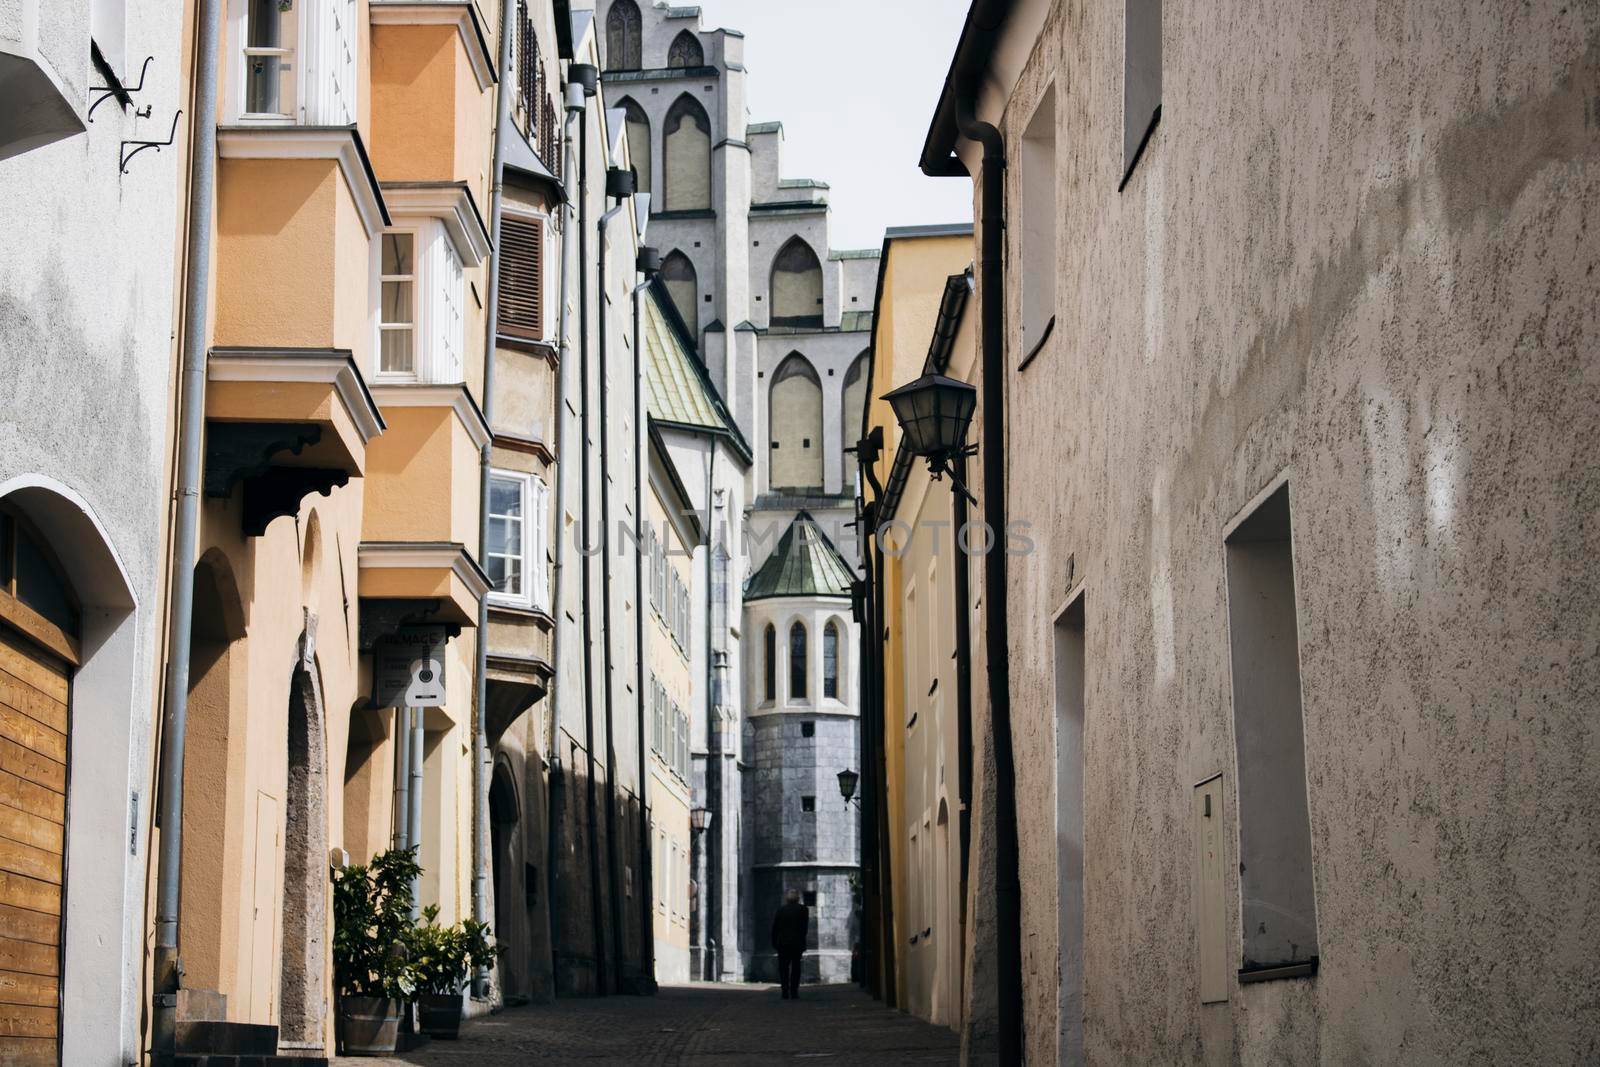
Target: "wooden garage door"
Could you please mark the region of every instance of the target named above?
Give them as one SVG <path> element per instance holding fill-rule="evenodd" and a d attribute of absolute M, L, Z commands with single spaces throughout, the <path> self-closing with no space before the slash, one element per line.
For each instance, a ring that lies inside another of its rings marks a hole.
<path fill-rule="evenodd" d="M 66 799 L 69 666 L 0 622 L 0 1064 L 57 1064 L 59 1056 L 59 1008 Z"/>

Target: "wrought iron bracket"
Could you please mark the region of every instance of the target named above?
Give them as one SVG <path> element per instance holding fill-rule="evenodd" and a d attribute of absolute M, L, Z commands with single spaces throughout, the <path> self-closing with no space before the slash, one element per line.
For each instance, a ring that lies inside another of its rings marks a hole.
<path fill-rule="evenodd" d="M 130 96 L 141 91 L 149 65 L 153 60 L 153 56 L 147 56 L 142 66 L 138 84 L 133 86 L 90 86 L 90 93 L 101 93 L 92 102 L 87 113 L 87 120 L 92 123 L 94 111 L 107 99 L 114 98 L 125 106 L 132 101 Z M 135 110 L 136 117 L 150 117 L 153 105 L 148 105 L 143 110 Z"/>
<path fill-rule="evenodd" d="M 164 141 L 142 140 L 125 140 L 121 142 L 120 172 L 126 175 L 129 162 L 141 152 L 151 147 L 159 152 L 161 148 L 174 144 L 177 123 L 183 111 L 180 109 L 175 112 L 168 138 Z M 139 114 L 146 116 L 150 113 L 148 106 L 145 111 Z M 133 146 L 130 152 L 129 146 Z"/>
<path fill-rule="evenodd" d="M 314 492 L 325 497 L 334 489 L 348 484 L 350 476 L 345 470 L 306 467 L 273 467 L 264 473 L 245 479 L 242 486 L 243 508 L 242 525 L 245 536 L 254 537 L 262 536 L 273 519 L 297 514 L 304 499 Z"/>

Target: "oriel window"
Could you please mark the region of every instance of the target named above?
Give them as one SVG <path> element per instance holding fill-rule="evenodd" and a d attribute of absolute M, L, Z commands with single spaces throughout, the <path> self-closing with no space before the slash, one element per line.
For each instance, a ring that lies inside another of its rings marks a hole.
<path fill-rule="evenodd" d="M 380 332 L 380 373 L 413 375 L 416 370 L 415 332 L 416 312 L 416 287 L 415 234 L 403 231 L 384 233 L 382 240 Z"/>

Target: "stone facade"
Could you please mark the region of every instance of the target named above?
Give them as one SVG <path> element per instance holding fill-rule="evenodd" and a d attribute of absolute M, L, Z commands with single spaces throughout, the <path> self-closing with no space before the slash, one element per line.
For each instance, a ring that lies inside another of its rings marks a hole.
<path fill-rule="evenodd" d="M 600 0 L 595 25 L 605 51 L 602 77 L 608 105 L 627 118 L 632 165 L 653 196 L 648 241 L 663 253 L 663 279 L 713 381 L 755 454 L 742 485 L 741 543 L 730 551 L 730 582 L 739 583 L 761 564 L 798 511 L 807 508 L 847 558 L 854 559 L 853 463 L 845 454 L 859 423 L 860 387 L 846 404 L 846 384 L 861 381 L 877 265 L 876 252 L 830 251 L 826 183 L 781 176 L 782 124 L 747 122 L 743 35 L 734 29 L 706 29 L 698 7 Z M 767 941 L 766 920 L 752 919 L 753 898 L 742 891 L 762 845 L 741 827 L 753 807 L 740 781 L 754 767 L 740 694 L 747 688 L 756 659 L 737 653 L 738 614 L 718 627 L 712 656 L 727 676 L 725 707 L 696 725 L 697 791 L 715 814 L 707 844 L 704 900 L 712 905 L 694 950 L 718 945 L 715 977 L 734 978 L 750 972 Z M 716 902 L 744 900 L 743 914 Z"/>
<path fill-rule="evenodd" d="M 1593 104 L 1600 22 L 1592 5 L 1404 4 L 1372 19 L 1344 7 L 1212 5 L 1203 16 L 1172 4 L 1155 24 L 1161 115 L 1130 171 L 1123 117 L 1125 5 L 1013 4 L 988 57 L 979 116 L 998 125 L 1007 147 L 1006 287 L 976 301 L 1005 300 L 1006 488 L 1011 520 L 1031 522 L 1031 549 L 1008 562 L 1011 699 L 1021 834 L 1023 1020 L 1027 1061 L 1168 1063 L 1575 1062 L 1594 1057 L 1596 964 L 1594 911 L 1573 888 L 1597 884 L 1596 591 L 1593 355 L 1600 341 L 1592 278 L 1599 267 L 1600 169 Z M 1264 818 L 1308 850 L 1312 934 L 1294 967 L 1262 968 L 1252 880 L 1275 862 L 1247 857 Z M 1274 765 L 1260 763 L 1250 699 L 1272 665 L 1246 608 L 1260 600 L 1262 544 L 1274 544 L 1278 640 L 1298 645 L 1297 682 L 1275 706 L 1302 731 L 1282 806 L 1260 799 Z M 993 856 L 979 838 L 971 988 L 992 990 Z M 1028 243 L 1046 232 L 1054 326 L 1029 362 Z M 1046 214 L 1030 216 L 1029 159 L 1044 152 Z M 933 164 L 954 148 L 975 180 L 983 171 L 978 144 L 931 143 Z M 974 827 L 989 835 L 995 799 L 980 789 Z"/>

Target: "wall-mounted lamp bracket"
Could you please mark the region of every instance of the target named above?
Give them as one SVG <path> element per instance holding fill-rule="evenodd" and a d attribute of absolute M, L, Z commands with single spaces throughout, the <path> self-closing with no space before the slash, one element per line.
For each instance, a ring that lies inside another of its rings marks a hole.
<path fill-rule="evenodd" d="M 163 141 L 137 140 L 126 140 L 121 142 L 121 152 L 120 167 L 121 173 L 126 174 L 128 165 L 132 158 L 147 148 L 154 148 L 158 151 L 163 147 L 169 146 L 174 143 L 176 128 L 182 109 L 175 112 L 168 138 Z M 143 114 L 148 116 L 149 108 Z M 133 145 L 132 151 L 127 150 Z"/>
<path fill-rule="evenodd" d="M 132 94 L 142 91 L 143 85 L 148 68 L 154 57 L 148 55 L 142 66 L 138 84 L 130 87 L 118 86 L 91 86 L 89 92 L 102 94 L 93 100 L 86 116 L 88 121 L 92 123 L 94 111 L 107 99 L 116 98 L 125 106 L 130 103 Z M 152 105 L 147 105 L 143 110 L 134 112 L 137 117 L 150 117 Z"/>

